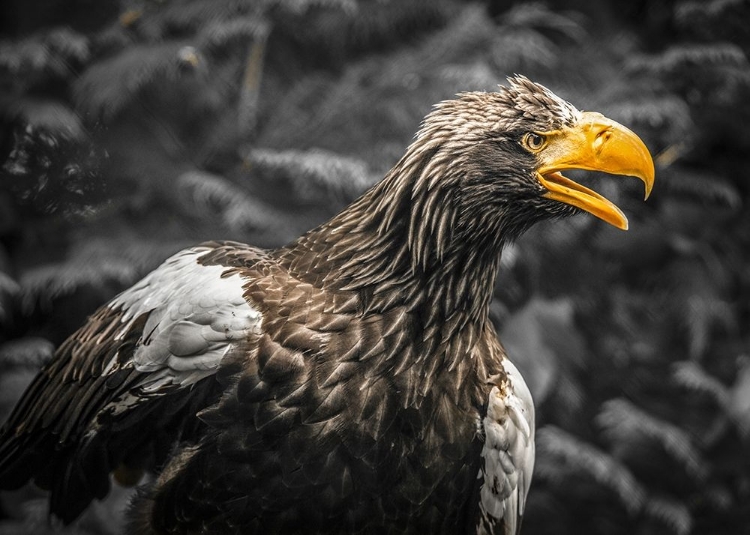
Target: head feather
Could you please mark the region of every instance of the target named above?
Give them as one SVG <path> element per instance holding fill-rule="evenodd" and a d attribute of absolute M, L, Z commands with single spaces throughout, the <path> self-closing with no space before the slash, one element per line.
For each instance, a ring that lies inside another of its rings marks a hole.
<path fill-rule="evenodd" d="M 536 122 L 547 121 L 556 128 L 573 125 L 580 119 L 581 113 L 572 105 L 559 97 L 543 85 L 536 83 L 521 75 L 516 75 L 508 78 L 509 86 L 500 86 L 498 94 L 508 109 L 518 117 Z"/>

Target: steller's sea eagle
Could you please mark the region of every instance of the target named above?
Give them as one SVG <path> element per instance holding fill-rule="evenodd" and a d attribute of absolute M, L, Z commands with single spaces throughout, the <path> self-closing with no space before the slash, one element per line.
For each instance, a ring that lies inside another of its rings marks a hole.
<path fill-rule="evenodd" d="M 628 228 L 624 214 L 606 198 L 560 174 L 569 168 L 640 177 L 649 196 L 655 171 L 647 147 L 632 131 L 598 113 L 582 112 L 544 87 L 518 75 L 496 92 L 469 92 L 435 106 L 404 155 L 386 177 L 332 219 L 283 248 L 267 250 L 232 242 L 210 242 L 177 253 L 145 278 L 104 305 L 61 346 L 25 392 L 0 434 L 0 486 L 12 490 L 31 480 L 50 491 L 50 510 L 65 522 L 72 522 L 94 498 L 102 499 L 110 489 L 110 475 L 141 469 L 156 471 L 155 479 L 139 491 L 131 506 L 128 529 L 131 534 L 372 533 L 518 533 L 534 464 L 534 409 L 528 388 L 500 345 L 488 314 L 502 248 L 536 222 L 586 211 L 621 229 Z"/>

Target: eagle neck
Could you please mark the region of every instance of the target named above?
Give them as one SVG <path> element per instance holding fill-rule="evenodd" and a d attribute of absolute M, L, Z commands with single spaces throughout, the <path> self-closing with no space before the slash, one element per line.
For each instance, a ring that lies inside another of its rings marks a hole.
<path fill-rule="evenodd" d="M 452 331 L 470 327 L 480 333 L 489 318 L 489 308 L 504 240 L 501 222 L 488 223 L 482 228 L 461 226 L 460 179 L 455 172 L 460 163 L 454 160 L 442 167 L 433 163 L 443 161 L 433 152 L 421 150 L 415 159 L 413 146 L 385 178 L 330 221 L 307 233 L 281 251 L 280 259 L 295 276 L 324 289 L 360 292 L 365 312 L 383 313 L 394 307 L 405 307 L 416 314 L 426 331 L 448 328 Z M 429 188 L 426 184 L 425 171 L 453 176 L 427 177 L 440 187 Z M 451 332 L 441 332 L 440 337 L 451 336 Z"/>

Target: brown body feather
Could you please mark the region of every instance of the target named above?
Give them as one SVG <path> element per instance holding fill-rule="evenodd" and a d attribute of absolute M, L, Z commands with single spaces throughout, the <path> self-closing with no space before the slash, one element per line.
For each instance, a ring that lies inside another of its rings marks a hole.
<path fill-rule="evenodd" d="M 161 531 L 172 533 L 233 533 L 229 519 L 251 532 L 283 533 L 384 532 L 388 529 L 458 533 L 476 524 L 470 504 L 476 502 L 478 462 L 481 443 L 476 426 L 487 397 L 486 377 L 501 372 L 502 354 L 491 327 L 470 336 L 474 340 L 461 362 L 460 381 L 447 359 L 440 359 L 441 335 L 426 339 L 420 311 L 411 308 L 408 294 L 390 299 L 390 306 L 364 314 L 365 305 L 359 291 L 319 288 L 290 273 L 288 250 L 265 256 L 255 250 L 242 251 L 236 244 L 220 245 L 200 261 L 225 266 L 242 274 L 247 299 L 257 305 L 264 318 L 263 333 L 226 357 L 226 365 L 236 370 L 220 403 L 198 414 L 211 428 L 194 450 L 173 460 L 152 491 L 142 498 L 146 506 L 138 506 L 141 526 L 158 517 Z M 442 361 L 429 375 L 424 369 Z M 424 353 L 423 347 L 432 347 L 434 354 Z"/>

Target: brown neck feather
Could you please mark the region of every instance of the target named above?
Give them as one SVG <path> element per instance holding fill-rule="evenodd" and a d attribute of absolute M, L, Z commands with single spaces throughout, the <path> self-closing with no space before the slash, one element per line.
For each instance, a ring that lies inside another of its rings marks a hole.
<path fill-rule="evenodd" d="M 415 143 L 384 179 L 334 218 L 277 252 L 278 258 L 294 275 L 316 286 L 333 290 L 352 290 L 360 293 L 367 311 L 382 313 L 395 306 L 403 306 L 418 313 L 426 330 L 447 323 L 458 329 L 470 322 L 480 329 L 486 322 L 503 242 L 502 223 L 485 225 L 481 232 L 459 231 L 458 183 L 461 176 L 446 176 L 458 172 L 460 167 L 454 159 L 449 162 L 440 159 L 440 150 L 429 151 Z"/>

